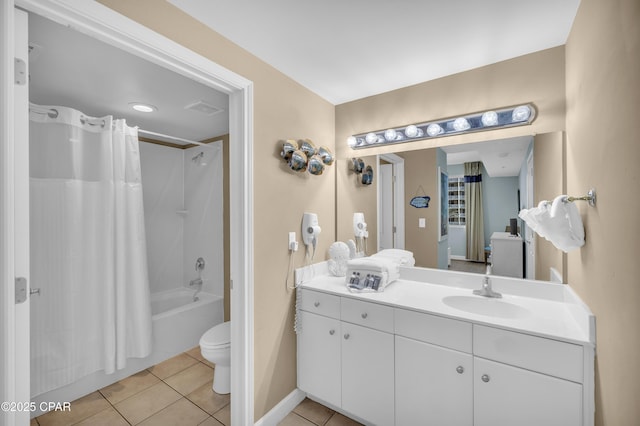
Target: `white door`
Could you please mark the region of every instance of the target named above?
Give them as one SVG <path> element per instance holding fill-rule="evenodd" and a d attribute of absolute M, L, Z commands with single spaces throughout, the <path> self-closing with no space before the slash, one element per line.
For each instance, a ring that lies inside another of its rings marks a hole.
<path fill-rule="evenodd" d="M 525 249 L 526 251 L 526 279 L 535 279 L 535 262 L 536 240 L 535 232 L 528 226 L 524 224 Z M 529 209 L 534 207 L 534 177 L 533 150 L 527 160 L 527 173 L 526 177 L 527 195 L 527 203 L 526 208 Z"/>
<path fill-rule="evenodd" d="M 446 426 L 469 425 L 473 424 L 473 364 L 472 355 L 401 337 L 395 336 L 395 396 L 396 426 L 411 426 L 423 424 Z"/>
<path fill-rule="evenodd" d="M 379 169 L 379 180 L 378 184 L 380 188 L 380 211 L 380 216 L 379 221 L 380 225 L 379 238 L 379 250 L 394 248 L 394 203 L 393 180 L 393 164 L 380 164 Z"/>
<path fill-rule="evenodd" d="M 373 424 L 382 426 L 394 424 L 394 335 L 348 323 L 342 321 L 342 408 L 347 412 L 351 413 Z"/>
<path fill-rule="evenodd" d="M 307 312 L 300 311 L 300 326 L 301 330 L 298 335 L 298 353 L 297 357 L 298 363 L 298 386 L 301 390 L 317 397 L 329 403 L 339 407 L 341 403 L 341 361 L 340 320 L 330 318 Z"/>
<path fill-rule="evenodd" d="M 582 385 L 572 382 L 479 358 L 474 358 L 474 426 L 509 426 L 513 425 L 524 426 L 582 426 Z"/>
<path fill-rule="evenodd" d="M 0 425 L 29 425 L 29 411 L 17 405 L 30 402 L 29 349 L 29 290 L 26 286 L 22 292 L 24 301 L 16 304 L 16 277 L 29 283 L 29 202 L 28 145 L 28 40 L 27 13 L 14 9 L 12 0 L 1 5 L 2 48 L 1 115 L 0 123 L 2 130 L 1 141 L 2 155 L 0 159 L 2 209 L 1 217 L 2 251 L 2 283 L 0 345 L 1 356 L 0 375 L 1 380 L 0 399 L 14 405 L 0 411 Z"/>

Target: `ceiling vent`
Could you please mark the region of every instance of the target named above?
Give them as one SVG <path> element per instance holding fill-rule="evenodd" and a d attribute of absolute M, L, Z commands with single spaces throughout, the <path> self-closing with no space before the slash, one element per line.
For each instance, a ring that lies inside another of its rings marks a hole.
<path fill-rule="evenodd" d="M 210 116 L 214 115 L 223 111 L 223 109 L 218 108 L 203 101 L 198 101 L 188 105 L 184 107 L 186 109 L 196 111 L 205 115 Z"/>

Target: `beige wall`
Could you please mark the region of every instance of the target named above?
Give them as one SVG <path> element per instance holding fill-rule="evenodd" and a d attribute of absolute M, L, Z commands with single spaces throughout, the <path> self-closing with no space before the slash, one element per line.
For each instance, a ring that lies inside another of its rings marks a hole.
<path fill-rule="evenodd" d="M 296 338 L 293 330 L 294 292 L 285 290 L 285 279 L 288 266 L 287 231 L 297 231 L 299 240 L 302 214 L 306 211 L 317 212 L 322 229 L 316 259 L 322 260 L 335 235 L 335 174 L 331 169 L 320 177 L 290 172 L 279 155 L 280 140 L 290 138 L 309 138 L 319 145 L 325 145 L 335 152 L 334 106 L 319 97 L 168 3 L 156 0 L 100 0 L 104 4 L 254 82 L 254 160 L 255 292 L 254 296 L 255 334 L 255 418 L 259 419 L 296 387 Z M 300 250 L 295 257 L 296 268 L 302 265 L 304 253 Z"/>
<path fill-rule="evenodd" d="M 553 201 L 556 196 L 567 193 L 564 176 L 564 137 L 563 132 L 553 132 L 534 136 L 533 160 L 535 172 L 534 177 L 534 206 L 537 206 L 540 201 L 545 200 Z M 549 280 L 551 267 L 555 268 L 563 277 L 563 282 L 568 282 L 563 262 L 566 257 L 561 250 L 557 249 L 550 242 L 536 234 L 535 278 L 541 280 Z"/>
<path fill-rule="evenodd" d="M 596 366 L 596 425 L 637 425 L 640 421 L 640 364 L 637 357 L 640 352 L 640 281 L 638 273 L 638 242 L 640 238 L 640 201 L 639 196 L 640 146 L 638 134 L 638 121 L 640 117 L 640 3 L 636 0 L 582 0 L 566 45 L 567 151 L 567 192 L 573 195 L 584 195 L 593 186 L 597 192 L 597 207 L 590 207 L 584 202 L 578 203 L 586 230 L 586 243 L 584 247 L 568 254 L 568 280 L 596 315 L 598 340 Z"/>
<path fill-rule="evenodd" d="M 400 154 L 404 158 L 405 176 L 405 192 L 404 196 L 405 208 L 405 249 L 413 252 L 416 262 L 416 266 L 434 268 L 438 268 L 438 226 L 439 206 L 437 172 L 437 149 L 427 149 L 412 152 L 408 154 Z M 416 208 L 409 206 L 410 200 L 418 194 L 420 185 L 431 198 L 428 208 Z M 419 218 L 426 218 L 426 228 L 418 228 Z"/>
<path fill-rule="evenodd" d="M 347 192 L 349 196 L 342 199 L 336 205 L 336 217 L 341 217 L 342 223 L 336 234 L 336 241 L 341 241 L 346 242 L 350 239 L 354 240 L 353 219 L 354 212 L 363 212 L 369 235 L 367 242 L 367 254 L 377 252 L 377 207 L 376 202 L 377 198 L 378 184 L 377 179 L 376 156 L 361 156 L 355 155 L 356 158 L 360 158 L 364 161 L 365 165 L 371 165 L 374 169 L 374 177 L 372 185 L 363 185 L 361 182 L 362 175 L 357 174 L 353 171 L 351 158 L 337 160 L 335 164 L 336 172 L 336 182 L 337 188 Z"/>

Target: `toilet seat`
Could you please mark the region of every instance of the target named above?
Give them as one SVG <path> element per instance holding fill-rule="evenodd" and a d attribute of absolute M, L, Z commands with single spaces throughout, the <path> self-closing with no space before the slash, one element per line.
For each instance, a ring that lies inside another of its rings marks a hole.
<path fill-rule="evenodd" d="M 230 346 L 230 322 L 228 321 L 221 324 L 217 325 L 213 327 L 203 334 L 201 338 L 199 343 L 201 348 L 210 349 L 222 349 L 226 348 Z"/>

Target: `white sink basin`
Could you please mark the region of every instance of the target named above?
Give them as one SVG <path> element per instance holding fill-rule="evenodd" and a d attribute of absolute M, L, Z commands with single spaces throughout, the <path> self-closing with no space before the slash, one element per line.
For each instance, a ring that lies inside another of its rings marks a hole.
<path fill-rule="evenodd" d="M 510 318 L 521 318 L 530 315 L 530 311 L 520 306 L 498 299 L 479 296 L 447 296 L 442 299 L 443 303 L 452 308 L 467 312 L 491 317 Z"/>

